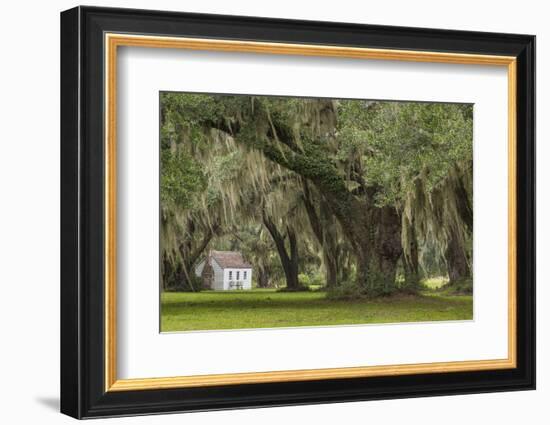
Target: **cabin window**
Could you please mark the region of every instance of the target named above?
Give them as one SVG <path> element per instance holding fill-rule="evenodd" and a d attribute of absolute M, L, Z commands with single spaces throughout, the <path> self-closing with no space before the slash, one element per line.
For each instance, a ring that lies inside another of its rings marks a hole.
<path fill-rule="evenodd" d="M 244 271 L 243 274 L 243 279 L 246 280 L 247 278 L 247 271 Z"/>
<path fill-rule="evenodd" d="M 232 280 L 232 271 L 229 271 L 229 279 Z"/>
<path fill-rule="evenodd" d="M 236 273 L 236 278 L 238 281 L 240 277 L 240 273 L 238 270 Z"/>

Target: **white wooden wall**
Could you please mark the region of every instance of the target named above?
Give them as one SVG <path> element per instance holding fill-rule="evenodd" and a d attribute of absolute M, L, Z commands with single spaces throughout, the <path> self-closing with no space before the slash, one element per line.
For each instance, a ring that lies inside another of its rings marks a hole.
<path fill-rule="evenodd" d="M 214 259 L 212 262 L 214 272 L 213 290 L 231 290 L 230 285 L 229 272 L 232 272 L 232 280 L 237 281 L 237 271 L 240 274 L 239 281 L 243 282 L 243 289 L 252 289 L 252 268 L 244 269 L 222 269 Z M 195 269 L 195 273 L 197 277 L 201 277 L 205 263 L 204 259 Z M 244 277 L 244 273 L 246 270 L 246 280 Z"/>
<path fill-rule="evenodd" d="M 212 261 L 212 266 L 214 271 L 214 275 L 213 288 L 211 289 L 218 290 L 223 290 L 225 289 L 224 284 L 224 271 L 215 260 Z"/>
<path fill-rule="evenodd" d="M 224 284 L 223 289 L 226 290 L 235 289 L 230 287 L 230 281 L 239 281 L 243 282 L 243 289 L 252 289 L 252 282 L 251 278 L 252 274 L 252 268 L 244 269 L 240 268 L 238 269 L 224 269 Z M 229 278 L 230 271 L 232 274 L 232 279 Z M 244 279 L 244 273 L 246 270 L 246 279 Z M 237 279 L 237 271 L 239 274 L 239 279 Z"/>

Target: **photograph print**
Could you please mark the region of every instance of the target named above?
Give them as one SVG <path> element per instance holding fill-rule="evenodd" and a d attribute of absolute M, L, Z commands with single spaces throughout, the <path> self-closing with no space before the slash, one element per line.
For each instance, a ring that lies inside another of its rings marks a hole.
<path fill-rule="evenodd" d="M 165 332 L 446 321 L 473 320 L 473 105 L 452 103 L 160 92 L 160 331 Z"/>

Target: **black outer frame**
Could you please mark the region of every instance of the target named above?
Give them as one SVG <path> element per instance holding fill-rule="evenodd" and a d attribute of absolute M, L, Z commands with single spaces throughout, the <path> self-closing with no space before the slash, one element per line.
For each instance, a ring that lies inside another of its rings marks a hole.
<path fill-rule="evenodd" d="M 535 389 L 535 36 L 381 26 L 138 10 L 88 7 L 76 7 L 61 13 L 61 412 L 76 418 L 82 418 L 302 404 Z M 310 44 L 517 56 L 517 244 L 517 368 L 508 370 L 443 373 L 279 383 L 252 384 L 198 388 L 113 392 L 104 391 L 104 129 L 104 53 L 103 34 L 111 32 Z"/>

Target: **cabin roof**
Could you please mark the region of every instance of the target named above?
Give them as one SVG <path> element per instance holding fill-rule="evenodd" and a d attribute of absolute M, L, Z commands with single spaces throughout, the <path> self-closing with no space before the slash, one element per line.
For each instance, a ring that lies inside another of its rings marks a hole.
<path fill-rule="evenodd" d="M 229 268 L 252 268 L 251 264 L 245 261 L 241 253 L 236 251 L 216 251 L 212 250 L 210 253 L 210 257 L 214 259 L 222 269 Z"/>

